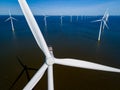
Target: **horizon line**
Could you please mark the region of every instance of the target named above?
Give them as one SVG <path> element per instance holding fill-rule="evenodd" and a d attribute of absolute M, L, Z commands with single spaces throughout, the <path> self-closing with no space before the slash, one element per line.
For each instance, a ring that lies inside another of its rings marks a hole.
<path fill-rule="evenodd" d="M 48 14 L 44 15 L 40 14 L 34 14 L 34 16 L 104 16 L 102 15 L 82 15 L 84 14 L 78 15 L 56 15 Z M 12 14 L 12 16 L 25 16 L 22 14 Z M 10 16 L 7 14 L 0 14 L 0 16 Z M 120 15 L 109 15 L 112 16 L 120 16 Z"/>

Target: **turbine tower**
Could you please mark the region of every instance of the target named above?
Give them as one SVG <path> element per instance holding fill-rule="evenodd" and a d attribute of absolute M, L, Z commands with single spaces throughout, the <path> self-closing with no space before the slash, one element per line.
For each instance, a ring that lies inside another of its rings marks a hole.
<path fill-rule="evenodd" d="M 105 71 L 114 72 L 120 73 L 120 69 L 115 68 L 99 64 L 86 61 L 73 59 L 59 59 L 54 57 L 49 50 L 45 40 L 37 23 L 26 1 L 27 0 L 18 0 L 21 8 L 26 19 L 28 24 L 35 39 L 38 45 L 43 52 L 46 57 L 45 62 L 33 77 L 24 88 L 23 90 L 32 90 L 38 82 L 41 79 L 47 69 L 48 75 L 48 90 L 54 90 L 53 70 L 53 66 L 54 64 L 58 64 L 62 65 L 75 67 L 88 69 L 99 70 Z"/>
<path fill-rule="evenodd" d="M 70 22 L 72 22 L 72 14 L 70 17 Z"/>
<path fill-rule="evenodd" d="M 60 20 L 61 26 L 63 23 L 63 17 L 66 17 L 62 15 L 60 16 Z"/>
<path fill-rule="evenodd" d="M 104 30 L 105 27 L 105 25 L 108 30 L 109 28 L 107 24 L 108 18 L 109 16 L 108 9 L 107 9 L 104 14 L 102 18 L 103 19 L 96 20 L 91 22 L 101 22 L 100 25 L 99 33 L 98 38 L 98 42 L 100 42 L 102 30 Z"/>
<path fill-rule="evenodd" d="M 44 18 L 44 22 L 46 28 L 47 26 L 47 16 L 45 14 Z"/>
<path fill-rule="evenodd" d="M 13 20 L 14 20 L 18 21 L 13 17 L 11 16 L 11 12 L 9 10 L 9 18 L 4 21 L 6 22 L 10 20 L 11 24 L 12 31 L 14 32 L 15 29 L 14 28 Z"/>
<path fill-rule="evenodd" d="M 77 22 L 79 18 L 79 16 L 75 16 L 77 17 Z"/>
<path fill-rule="evenodd" d="M 62 26 L 63 19 L 62 21 L 63 17 L 62 15 L 60 16 L 61 24 Z"/>
<path fill-rule="evenodd" d="M 43 15 L 44 17 L 44 23 L 46 30 L 47 28 L 47 17 L 51 17 L 45 14 Z"/>

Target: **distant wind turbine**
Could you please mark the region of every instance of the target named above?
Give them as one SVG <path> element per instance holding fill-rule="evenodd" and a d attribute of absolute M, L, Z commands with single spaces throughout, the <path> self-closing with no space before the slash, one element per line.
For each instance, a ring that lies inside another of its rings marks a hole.
<path fill-rule="evenodd" d="M 100 25 L 99 33 L 98 38 L 98 42 L 100 42 L 102 30 L 104 30 L 105 27 L 105 25 L 108 30 L 109 28 L 107 24 L 108 18 L 109 16 L 108 9 L 107 9 L 104 14 L 102 18 L 103 19 L 96 20 L 91 22 L 101 22 Z"/>
<path fill-rule="evenodd" d="M 77 18 L 77 22 L 79 18 L 79 17 L 78 15 Z"/>
<path fill-rule="evenodd" d="M 47 15 L 43 15 L 44 17 L 44 23 L 46 29 L 47 27 L 47 17 L 51 17 Z"/>
<path fill-rule="evenodd" d="M 63 19 L 62 21 L 63 17 L 62 15 L 60 16 L 61 24 L 62 26 Z"/>
<path fill-rule="evenodd" d="M 11 24 L 12 31 L 14 32 L 15 29 L 14 28 L 13 20 L 17 20 L 15 18 L 11 16 L 11 12 L 9 10 L 9 18 L 4 21 L 6 22 L 10 20 Z"/>
<path fill-rule="evenodd" d="M 46 28 L 47 26 L 47 16 L 45 14 L 44 18 L 44 22 Z"/>
<path fill-rule="evenodd" d="M 63 17 L 66 17 L 61 15 L 60 18 L 60 22 L 62 26 L 63 23 Z"/>
<path fill-rule="evenodd" d="M 75 67 L 88 69 L 99 70 L 112 72 L 116 72 L 120 73 L 120 69 L 115 68 L 103 65 L 90 62 L 81 60 L 71 59 L 60 59 L 53 57 L 55 56 L 50 53 L 52 52 L 50 52 L 45 40 L 37 23 L 26 1 L 27 0 L 18 0 L 21 8 L 26 19 L 28 24 L 35 39 L 38 45 L 43 52 L 46 57 L 45 59 L 45 63 L 42 66 L 29 82 L 24 88 L 23 90 L 32 90 L 38 82 L 41 79 L 47 69 L 48 75 L 48 90 L 54 90 L 53 70 L 53 66 L 54 64 L 58 64 L 62 65 Z"/>
<path fill-rule="evenodd" d="M 72 22 L 72 14 L 70 17 L 70 22 Z"/>

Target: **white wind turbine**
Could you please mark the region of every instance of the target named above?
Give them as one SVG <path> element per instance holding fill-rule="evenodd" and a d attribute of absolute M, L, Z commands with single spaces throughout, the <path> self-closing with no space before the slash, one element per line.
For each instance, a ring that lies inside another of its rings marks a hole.
<path fill-rule="evenodd" d="M 77 18 L 77 22 L 79 18 L 79 17 L 78 15 Z"/>
<path fill-rule="evenodd" d="M 63 23 L 63 16 L 62 15 L 60 16 L 61 26 Z"/>
<path fill-rule="evenodd" d="M 46 28 L 47 26 L 47 17 L 48 16 L 44 15 L 44 22 Z"/>
<path fill-rule="evenodd" d="M 47 17 L 51 17 L 47 15 L 43 15 L 44 17 L 44 24 L 47 29 Z"/>
<path fill-rule="evenodd" d="M 39 27 L 29 7 L 26 1 L 27 0 L 18 0 L 21 8 L 26 19 L 33 35 L 38 45 L 45 55 L 46 57 L 45 62 L 42 66 L 33 77 L 24 88 L 23 90 L 32 90 L 34 87 L 42 77 L 47 69 L 48 73 L 48 90 L 54 90 L 54 86 L 53 73 L 53 66 L 54 64 L 58 64 L 62 65 L 75 67 L 88 69 L 99 70 L 112 72 L 116 72 L 120 73 L 120 69 L 115 68 L 107 66 L 94 63 L 86 61 L 79 60 L 73 59 L 60 59 L 53 57 L 55 56 L 51 54 L 46 43 Z"/>
<path fill-rule="evenodd" d="M 10 20 L 11 24 L 12 31 L 14 32 L 15 29 L 14 28 L 13 20 L 17 20 L 15 18 L 11 16 L 11 12 L 9 10 L 9 18 L 4 21 L 6 22 Z"/>
<path fill-rule="evenodd" d="M 70 22 L 72 22 L 72 14 L 70 17 Z"/>
<path fill-rule="evenodd" d="M 61 26 L 63 23 L 63 17 L 66 17 L 62 15 L 60 16 L 60 20 Z"/>
<path fill-rule="evenodd" d="M 93 22 L 101 22 L 100 25 L 99 33 L 98 38 L 98 42 L 100 42 L 102 30 L 104 30 L 105 26 L 106 26 L 108 30 L 109 28 L 106 22 L 108 21 L 109 13 L 108 14 L 108 9 L 107 9 L 104 14 L 102 18 L 103 19 L 92 21 Z"/>

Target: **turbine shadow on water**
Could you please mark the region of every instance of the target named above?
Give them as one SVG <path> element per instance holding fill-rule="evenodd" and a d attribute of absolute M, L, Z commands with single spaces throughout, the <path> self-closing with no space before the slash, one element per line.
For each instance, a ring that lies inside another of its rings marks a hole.
<path fill-rule="evenodd" d="M 16 79 L 11 86 L 9 90 L 11 90 L 17 82 L 21 77 L 25 71 L 26 75 L 28 81 L 29 83 L 30 77 L 30 76 L 28 72 L 29 70 L 36 71 L 39 69 L 29 67 L 26 65 L 22 63 L 22 60 L 20 56 L 17 56 L 17 59 L 19 63 L 23 68 L 22 70 Z"/>

